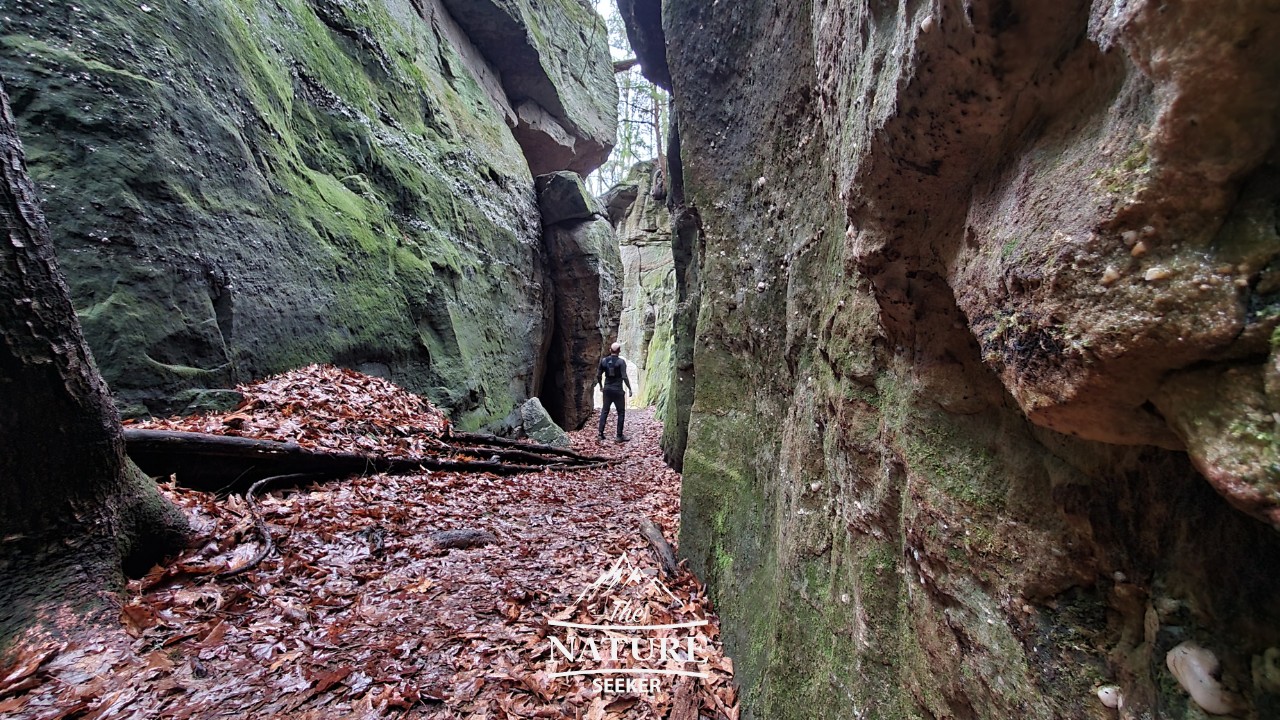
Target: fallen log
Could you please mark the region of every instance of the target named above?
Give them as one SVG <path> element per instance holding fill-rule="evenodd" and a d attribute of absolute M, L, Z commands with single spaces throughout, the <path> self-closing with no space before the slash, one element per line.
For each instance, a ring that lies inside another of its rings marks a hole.
<path fill-rule="evenodd" d="M 485 472 L 502 475 L 538 472 L 547 469 L 598 467 L 605 459 L 550 457 L 540 463 L 532 462 L 538 456 L 526 452 L 519 455 L 525 462 L 503 462 L 501 458 L 480 460 L 390 457 L 305 448 L 296 443 L 199 433 L 126 428 L 124 432 L 128 455 L 143 471 L 152 476 L 176 475 L 181 484 L 198 489 L 223 491 L 242 488 L 265 477 L 287 475 L 306 475 L 329 479 L 364 473 L 410 473 L 425 470 L 453 472 Z M 475 454 L 474 448 L 455 448 L 455 452 Z"/>
<path fill-rule="evenodd" d="M 640 523 L 640 533 L 650 546 L 658 560 L 666 577 L 671 578 L 676 577 L 678 570 L 677 563 L 673 550 L 665 538 L 660 527 L 647 517 L 642 517 Z"/>

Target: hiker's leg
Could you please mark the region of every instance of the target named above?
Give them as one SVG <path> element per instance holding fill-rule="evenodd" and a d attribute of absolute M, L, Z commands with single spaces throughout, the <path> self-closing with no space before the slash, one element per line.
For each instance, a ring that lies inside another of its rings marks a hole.
<path fill-rule="evenodd" d="M 622 438 L 623 434 L 625 419 L 625 396 L 621 396 L 617 403 L 617 437 Z"/>

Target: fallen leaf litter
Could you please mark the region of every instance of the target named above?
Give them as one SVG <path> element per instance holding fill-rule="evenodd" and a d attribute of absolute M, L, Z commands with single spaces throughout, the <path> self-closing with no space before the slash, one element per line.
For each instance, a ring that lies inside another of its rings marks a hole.
<path fill-rule="evenodd" d="M 414 475 L 375 475 L 266 492 L 258 502 L 279 548 L 259 566 L 235 578 L 210 579 L 256 554 L 258 538 L 242 496 L 224 498 L 164 482 L 161 490 L 187 512 L 201 541 L 192 549 L 130 584 L 120 617 L 124 630 L 34 649 L 0 674 L 0 713 L 27 718 L 278 716 L 296 718 L 571 718 L 588 720 L 738 718 L 732 661 L 722 653 L 718 622 L 701 584 L 688 570 L 664 580 L 637 527 L 648 516 L 673 540 L 678 531 L 680 477 L 661 463 L 660 427 L 648 409 L 628 412 L 629 444 L 597 443 L 592 422 L 571 437 L 576 451 L 622 460 L 609 468 L 554 470 L 504 477 L 483 473 L 426 472 Z M 239 388 L 247 400 L 229 413 L 148 422 L 149 427 L 292 441 L 307 447 L 397 455 L 428 454 L 449 421 L 429 403 L 383 380 L 328 366 L 313 366 Z M 582 669 L 655 668 L 652 657 L 632 657 L 631 637 L 698 648 L 694 659 L 672 652 L 659 667 L 669 672 L 700 672 L 705 680 L 660 675 L 652 692 L 605 694 L 592 682 L 606 676 L 555 677 L 551 674 Z M 569 644 L 573 636 L 625 648 L 618 660 L 567 659 L 552 649 L 551 637 Z M 702 622 L 701 627 L 636 631 L 567 630 L 559 623 L 653 625 Z"/>

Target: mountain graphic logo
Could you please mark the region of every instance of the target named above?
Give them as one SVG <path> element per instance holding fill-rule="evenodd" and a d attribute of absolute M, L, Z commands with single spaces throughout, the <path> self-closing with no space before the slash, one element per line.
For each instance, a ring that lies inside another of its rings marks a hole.
<path fill-rule="evenodd" d="M 654 570 L 644 570 L 624 552 L 613 564 L 582 592 L 570 607 L 548 621 L 549 660 L 548 673 L 551 678 L 586 676 L 679 676 L 706 679 L 709 651 L 706 634 L 697 631 L 710 623 L 705 617 L 681 621 L 674 617 L 682 602 L 659 578 Z"/>

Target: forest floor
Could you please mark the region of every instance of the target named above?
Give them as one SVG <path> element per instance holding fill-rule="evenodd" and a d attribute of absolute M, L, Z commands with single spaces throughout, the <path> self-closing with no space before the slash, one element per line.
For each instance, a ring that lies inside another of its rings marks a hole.
<path fill-rule="evenodd" d="M 682 566 L 676 578 L 664 578 L 638 527 L 647 516 L 672 540 L 678 535 L 680 476 L 663 465 L 658 443 L 662 428 L 649 409 L 627 414 L 628 443 L 597 442 L 593 422 L 572 437 L 574 451 L 616 459 L 610 467 L 539 472 L 502 477 L 485 473 L 377 474 L 260 493 L 257 505 L 278 546 L 261 564 L 239 575 L 221 578 L 207 569 L 242 567 L 260 546 L 244 496 L 223 497 L 166 483 L 161 490 L 188 513 L 201 542 L 129 584 L 120 611 L 121 626 L 34 650 L 23 661 L 0 672 L 0 716 L 24 718 L 189 718 L 238 717 L 338 718 L 652 718 L 737 720 L 731 660 L 722 654 L 718 623 L 699 581 Z M 476 547 L 447 549 L 431 538 L 442 530 L 487 531 L 496 541 Z M 376 419 L 382 407 L 367 397 L 339 408 L 345 416 Z M 571 628 L 559 623 L 683 626 L 642 630 Z M 260 412 L 250 422 L 266 428 L 272 420 Z M 299 421 L 297 408 L 279 423 Z M 595 673 L 553 677 L 554 672 Z"/>

